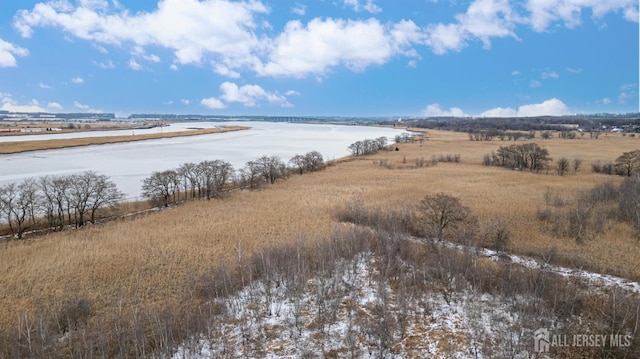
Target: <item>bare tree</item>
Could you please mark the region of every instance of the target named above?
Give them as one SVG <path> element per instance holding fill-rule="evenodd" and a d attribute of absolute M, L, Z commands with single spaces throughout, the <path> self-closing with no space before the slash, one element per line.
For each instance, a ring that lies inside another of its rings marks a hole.
<path fill-rule="evenodd" d="M 419 209 L 420 213 L 423 217 L 426 223 L 434 233 L 439 241 L 444 240 L 445 230 L 450 228 L 454 228 L 469 218 L 471 213 L 469 208 L 461 204 L 457 198 L 445 193 L 441 192 L 434 195 L 428 195 L 420 202 Z"/>
<path fill-rule="evenodd" d="M 0 208 L 9 226 L 11 233 L 18 238 L 22 238 L 25 232 L 36 224 L 36 216 L 40 201 L 39 189 L 35 180 L 31 179 L 26 179 L 18 185 L 14 183 L 10 183 L 0 188 Z"/>
<path fill-rule="evenodd" d="M 484 233 L 485 241 L 486 245 L 492 246 L 495 250 L 499 252 L 503 252 L 507 251 L 511 241 L 511 227 L 509 223 L 504 219 L 500 218 L 501 219 L 496 219 L 490 222 L 487 226 Z"/>
<path fill-rule="evenodd" d="M 262 179 L 260 164 L 256 161 L 248 161 L 243 169 L 240 170 L 240 176 L 245 184 L 248 184 L 250 189 L 252 190 L 260 186 Z"/>
<path fill-rule="evenodd" d="M 618 200 L 620 209 L 625 219 L 631 223 L 640 233 L 640 172 L 630 177 L 625 179 L 620 186 L 619 190 L 620 194 Z"/>
<path fill-rule="evenodd" d="M 114 183 L 105 175 L 100 175 L 93 171 L 86 171 L 86 172 L 68 177 L 69 185 L 66 194 L 66 199 L 69 218 L 71 217 L 71 210 L 73 210 L 74 220 L 75 228 L 83 226 L 88 220 L 94 223 L 97 210 L 103 207 L 112 205 L 118 202 L 123 196 Z"/>
<path fill-rule="evenodd" d="M 353 156 L 359 156 L 364 155 L 364 143 L 361 141 L 356 141 L 347 147 L 347 149 L 351 152 Z"/>
<path fill-rule="evenodd" d="M 257 161 L 259 167 L 260 173 L 264 178 L 266 182 L 271 184 L 275 183 L 279 179 L 287 176 L 286 166 L 282 160 L 277 156 L 265 156 L 260 157 Z"/>
<path fill-rule="evenodd" d="M 116 205 L 125 195 L 118 189 L 116 184 L 103 174 L 101 175 L 93 173 L 91 177 L 91 194 L 88 205 L 90 219 L 91 223 L 95 223 L 96 215 L 100 209 Z"/>
<path fill-rule="evenodd" d="M 177 189 L 178 175 L 176 171 L 170 170 L 159 172 L 153 172 L 151 176 L 144 179 L 143 178 L 142 195 L 160 207 L 168 207 L 170 204 L 175 203 L 175 197 L 177 193 Z"/>
<path fill-rule="evenodd" d="M 305 156 L 297 154 L 298 155 L 293 156 L 289 161 L 289 166 L 299 174 L 303 174 L 307 167 Z"/>
<path fill-rule="evenodd" d="M 574 158 L 573 163 L 573 167 L 574 173 L 577 173 L 581 167 L 583 162 L 584 161 L 580 158 Z"/>
<path fill-rule="evenodd" d="M 640 170 L 640 150 L 633 150 L 635 151 L 625 152 L 620 156 L 616 159 L 615 164 L 617 170 L 622 174 L 628 176 L 632 176 L 636 172 Z"/>
<path fill-rule="evenodd" d="M 561 157 L 556 163 L 556 170 L 558 175 L 560 176 L 564 176 L 569 169 L 570 164 L 568 159 L 564 157 Z"/>
<path fill-rule="evenodd" d="M 185 200 L 190 193 L 191 199 L 196 198 L 196 190 L 198 190 L 198 198 L 200 194 L 201 185 L 199 181 L 200 179 L 198 166 L 194 163 L 188 162 L 190 163 L 184 163 L 179 166 L 177 170 L 178 175 L 181 177 L 185 191 Z"/>
<path fill-rule="evenodd" d="M 305 154 L 304 159 L 304 163 L 307 170 L 313 172 L 321 170 L 325 168 L 325 163 L 322 154 L 316 151 L 312 151 Z"/>
<path fill-rule="evenodd" d="M 199 182 L 203 185 L 205 195 L 207 199 L 218 198 L 222 196 L 224 188 L 230 178 L 233 171 L 233 168 L 231 164 L 225 161 L 219 160 L 212 161 L 203 161 L 197 165 L 198 171 L 200 178 Z"/>

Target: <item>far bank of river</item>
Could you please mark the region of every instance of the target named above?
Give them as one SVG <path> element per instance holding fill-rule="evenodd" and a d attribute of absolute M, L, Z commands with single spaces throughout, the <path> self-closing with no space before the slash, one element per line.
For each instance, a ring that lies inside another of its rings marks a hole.
<path fill-rule="evenodd" d="M 26 141 L 0 142 L 0 154 L 11 154 L 32 151 L 58 149 L 82 146 L 99 145 L 155 139 L 209 134 L 243 130 L 249 129 L 248 127 L 236 126 L 223 126 L 225 127 L 205 128 L 201 128 L 182 131 L 141 134 L 135 134 L 136 130 L 125 130 L 131 131 L 131 135 L 120 135 L 104 137 L 83 137 L 59 139 L 54 138 L 50 139 Z"/>

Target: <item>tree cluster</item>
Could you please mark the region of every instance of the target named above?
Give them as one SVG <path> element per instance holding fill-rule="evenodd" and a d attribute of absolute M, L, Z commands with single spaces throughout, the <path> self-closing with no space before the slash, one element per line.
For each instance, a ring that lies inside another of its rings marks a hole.
<path fill-rule="evenodd" d="M 182 201 L 197 199 L 203 199 L 222 198 L 231 188 L 242 188 L 255 189 L 265 184 L 273 184 L 278 180 L 286 177 L 291 173 L 299 173 L 312 172 L 324 169 L 326 165 L 322 155 L 316 151 L 311 151 L 304 155 L 295 155 L 289 162 L 290 168 L 277 156 L 264 156 L 246 163 L 244 167 L 236 171 L 230 163 L 222 160 L 208 160 L 197 163 L 184 163 L 176 169 L 154 172 L 148 177 L 143 179 L 142 190 L 143 196 L 159 207 L 168 207 Z"/>
<path fill-rule="evenodd" d="M 185 163 L 176 168 L 178 169 L 153 172 L 150 177 L 143 179 L 142 191 L 142 195 L 158 206 L 167 207 L 178 202 L 182 199 L 186 200 L 189 198 L 205 198 L 210 199 L 222 196 L 224 187 L 232 177 L 234 170 L 232 165 L 226 161 L 218 160 L 210 161 L 206 160 L 197 164 L 193 163 Z"/>
<path fill-rule="evenodd" d="M 347 147 L 353 156 L 360 156 L 374 154 L 378 152 L 383 149 L 386 145 L 388 141 L 386 137 L 380 137 L 376 139 L 367 139 L 353 143 Z"/>
<path fill-rule="evenodd" d="M 592 162 L 591 166 L 592 172 L 610 175 L 615 175 L 629 177 L 637 173 L 640 173 L 640 150 L 635 150 L 633 151 L 625 152 L 616 159 L 615 162 L 608 161 L 603 163 L 599 161 Z"/>
<path fill-rule="evenodd" d="M 115 205 L 123 198 L 123 194 L 108 176 L 99 174 L 93 171 L 89 171 L 79 174 L 60 176 L 46 176 L 35 179 L 26 179 L 19 183 L 10 183 L 0 187 L 0 212 L 12 235 L 20 238 L 30 229 L 44 226 L 54 229 L 61 229 L 68 225 L 73 225 L 77 228 L 82 226 L 88 222 L 95 223 L 100 210 Z"/>
<path fill-rule="evenodd" d="M 304 155 L 296 155 L 289 160 L 289 166 L 291 169 L 299 174 L 302 174 L 306 172 L 313 172 L 318 171 L 324 169 L 325 163 L 322 154 L 316 151 L 312 151 Z"/>
<path fill-rule="evenodd" d="M 526 170 L 537 173 L 548 168 L 548 164 L 552 160 L 549 156 L 548 150 L 539 146 L 535 143 L 525 143 L 516 145 L 502 146 L 495 152 L 490 155 L 484 155 L 484 164 L 488 166 L 497 166 L 519 170 Z"/>

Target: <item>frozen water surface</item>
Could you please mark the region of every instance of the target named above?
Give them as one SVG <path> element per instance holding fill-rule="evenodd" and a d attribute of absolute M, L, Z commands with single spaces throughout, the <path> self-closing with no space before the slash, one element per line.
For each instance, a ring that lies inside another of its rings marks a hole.
<path fill-rule="evenodd" d="M 387 136 L 391 144 L 395 136 L 406 131 L 390 128 L 325 124 L 303 124 L 241 121 L 232 122 L 203 122 L 172 124 L 169 128 L 208 127 L 223 125 L 240 125 L 252 127 L 248 130 L 216 134 L 170 138 L 42 151 L 35 151 L 9 155 L 0 155 L 0 184 L 20 181 L 25 178 L 54 174 L 63 175 L 78 173 L 89 170 L 108 175 L 126 195 L 129 200 L 140 196 L 142 180 L 153 172 L 176 168 L 183 163 L 218 159 L 228 161 L 237 169 L 242 168 L 246 162 L 264 155 L 276 155 L 286 162 L 296 154 L 303 154 L 313 150 L 319 151 L 328 160 L 348 156 L 347 146 L 356 141 Z"/>
<path fill-rule="evenodd" d="M 81 138 L 98 137 L 105 137 L 149 134 L 188 131 L 191 128 L 196 127 L 200 128 L 211 127 L 214 125 L 222 125 L 219 123 L 214 124 L 214 123 L 209 122 L 204 125 L 201 123 L 197 124 L 193 123 L 175 123 L 168 126 L 143 129 L 111 130 L 105 130 L 81 132 L 55 133 L 45 133 L 30 135 L 8 136 L 0 136 L 0 143 L 5 142 L 40 141 L 44 140 L 59 139 Z"/>

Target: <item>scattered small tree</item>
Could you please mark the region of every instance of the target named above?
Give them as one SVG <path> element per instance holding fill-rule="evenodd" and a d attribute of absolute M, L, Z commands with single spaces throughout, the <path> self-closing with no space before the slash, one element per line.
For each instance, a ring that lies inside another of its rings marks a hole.
<path fill-rule="evenodd" d="M 630 177 L 625 179 L 620 186 L 619 193 L 619 197 L 618 201 L 620 210 L 624 218 L 628 221 L 640 232 L 640 172 Z"/>
<path fill-rule="evenodd" d="M 573 163 L 573 167 L 574 173 L 577 173 L 581 167 L 583 160 L 580 158 L 574 158 Z"/>
<path fill-rule="evenodd" d="M 442 192 L 434 195 L 428 195 L 420 202 L 419 211 L 425 222 L 435 235 L 438 240 L 443 242 L 446 230 L 456 227 L 470 217 L 471 212 L 469 208 L 461 204 L 458 198 Z"/>
<path fill-rule="evenodd" d="M 636 172 L 640 170 L 640 150 L 633 150 L 635 151 L 625 152 L 615 160 L 615 165 L 618 173 L 630 177 Z"/>
<path fill-rule="evenodd" d="M 558 175 L 560 176 L 564 176 L 569 169 L 570 164 L 568 159 L 564 157 L 561 157 L 556 163 L 556 170 Z"/>

